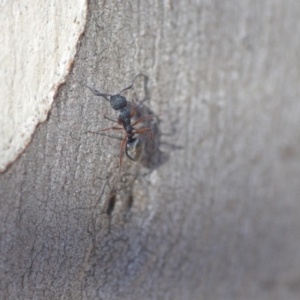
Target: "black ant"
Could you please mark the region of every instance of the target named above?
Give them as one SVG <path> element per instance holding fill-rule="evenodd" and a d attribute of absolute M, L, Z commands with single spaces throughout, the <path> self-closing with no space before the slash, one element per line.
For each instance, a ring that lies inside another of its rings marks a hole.
<path fill-rule="evenodd" d="M 120 155 L 120 169 L 122 165 L 122 160 L 124 149 L 125 147 L 125 152 L 128 158 L 134 161 L 136 161 L 140 158 L 143 151 L 143 141 L 139 138 L 135 137 L 136 134 L 148 133 L 151 140 L 153 136 L 152 130 L 149 128 L 145 128 L 135 129 L 134 127 L 139 123 L 153 117 L 152 115 L 145 116 L 140 118 L 131 125 L 131 120 L 134 116 L 136 112 L 136 106 L 133 100 L 134 106 L 132 110 L 127 107 L 128 103 L 125 97 L 121 95 L 121 93 L 132 88 L 137 77 L 142 74 L 138 74 L 134 79 L 132 84 L 119 92 L 119 94 L 115 94 L 113 95 L 99 92 L 99 91 L 88 86 L 87 87 L 92 91 L 94 95 L 103 97 L 108 101 L 113 109 L 120 112 L 117 121 L 118 125 L 123 125 L 123 127 L 113 127 L 105 128 L 97 132 L 90 131 L 88 132 L 94 133 L 98 133 L 104 131 L 111 130 L 125 130 L 125 136 L 121 144 Z"/>

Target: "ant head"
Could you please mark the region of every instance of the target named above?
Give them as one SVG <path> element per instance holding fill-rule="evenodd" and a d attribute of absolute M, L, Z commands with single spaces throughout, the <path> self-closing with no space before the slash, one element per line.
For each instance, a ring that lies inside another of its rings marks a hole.
<path fill-rule="evenodd" d="M 119 110 L 127 106 L 127 101 L 125 97 L 120 95 L 121 94 L 117 94 L 115 95 L 111 95 L 110 97 L 110 101 L 109 99 L 112 108 L 115 110 Z"/>
<path fill-rule="evenodd" d="M 134 161 L 136 161 L 140 158 L 143 151 L 143 143 L 141 139 L 137 138 L 133 138 L 129 140 L 128 140 L 126 144 L 126 147 L 125 152 L 128 158 Z"/>

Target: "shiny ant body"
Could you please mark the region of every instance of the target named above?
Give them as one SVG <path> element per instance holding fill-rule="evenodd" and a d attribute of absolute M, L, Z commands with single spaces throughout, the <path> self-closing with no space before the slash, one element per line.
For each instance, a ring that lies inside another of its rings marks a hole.
<path fill-rule="evenodd" d="M 88 86 L 87 87 L 92 91 L 94 95 L 102 97 L 108 101 L 113 109 L 120 112 L 117 121 L 118 125 L 123 125 L 123 127 L 113 127 L 105 128 L 97 132 L 88 131 L 94 133 L 98 133 L 103 131 L 112 130 L 120 130 L 124 129 L 125 133 L 125 136 L 121 144 L 120 155 L 120 166 L 121 168 L 124 149 L 127 157 L 131 160 L 136 161 L 140 158 L 143 151 L 144 146 L 143 141 L 139 138 L 134 135 L 139 134 L 148 133 L 151 140 L 153 136 L 152 130 L 149 128 L 142 128 L 136 129 L 135 126 L 139 123 L 148 119 L 152 118 L 152 115 L 142 117 L 137 120 L 132 124 L 131 122 L 136 112 L 136 106 L 133 100 L 134 105 L 133 109 L 129 109 L 127 100 L 121 93 L 132 88 L 134 84 L 135 80 L 139 75 L 137 75 L 134 79 L 133 83 L 129 86 L 119 92 L 119 94 L 115 94 L 113 95 L 99 92 L 99 91 Z"/>

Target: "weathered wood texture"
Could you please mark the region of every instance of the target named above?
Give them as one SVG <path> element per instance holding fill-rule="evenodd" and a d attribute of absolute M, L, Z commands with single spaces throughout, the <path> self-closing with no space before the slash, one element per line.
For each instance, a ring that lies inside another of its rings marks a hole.
<path fill-rule="evenodd" d="M 48 120 L 39 126 L 30 145 L 25 152 L 0 179 L 1 197 L 0 223 L 1 232 L 0 299 L 266 299 L 300 299 L 300 70 L 300 2 L 296 0 L 208 1 L 90 1 L 89 20 L 68 82 L 61 88 Z M 144 104 L 161 120 L 156 123 L 155 152 L 138 165 L 124 160 L 123 171 L 130 173 L 118 180 L 118 157 L 120 140 L 87 133 L 111 125 L 103 116 L 105 112 L 113 114 L 108 102 L 94 96 L 82 84 L 88 84 L 104 92 L 114 93 L 129 85 L 135 75 L 142 72 L 149 76 L 147 87 L 139 80 L 135 90 L 139 99 L 148 96 Z M 115 196 L 116 204 L 110 216 L 107 207 Z"/>

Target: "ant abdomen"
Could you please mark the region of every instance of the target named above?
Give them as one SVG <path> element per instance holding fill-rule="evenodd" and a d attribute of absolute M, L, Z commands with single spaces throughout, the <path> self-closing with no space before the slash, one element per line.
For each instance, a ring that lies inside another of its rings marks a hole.
<path fill-rule="evenodd" d="M 141 156 L 143 151 L 144 145 L 143 141 L 139 138 L 132 138 L 132 139 L 127 141 L 126 145 L 125 152 L 128 158 L 134 161 L 137 161 Z"/>

